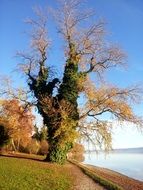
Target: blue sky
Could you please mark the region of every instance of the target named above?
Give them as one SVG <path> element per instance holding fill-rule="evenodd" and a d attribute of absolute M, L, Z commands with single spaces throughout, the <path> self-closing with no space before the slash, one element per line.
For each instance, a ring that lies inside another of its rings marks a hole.
<path fill-rule="evenodd" d="M 104 18 L 107 23 L 107 30 L 109 33 L 109 39 L 118 44 L 127 53 L 128 57 L 128 68 L 125 70 L 119 68 L 113 71 L 109 71 L 106 75 L 107 79 L 112 83 L 116 84 L 121 87 L 123 87 L 134 84 L 138 83 L 143 84 L 143 10 L 143 0 L 87 0 L 87 6 L 95 9 L 98 16 Z M 14 74 L 10 72 L 15 68 L 17 61 L 14 57 L 17 50 L 22 50 L 26 48 L 28 44 L 27 37 L 24 33 L 27 27 L 23 21 L 29 17 L 33 17 L 32 7 L 39 5 L 42 6 L 55 6 L 55 1 L 49 0 L 0 0 L 0 75 L 4 74 L 13 75 Z M 116 136 L 116 140 L 114 140 L 114 147 L 122 147 L 143 146 L 143 136 L 135 130 L 129 127 L 124 130 L 117 129 L 115 132 L 114 139 Z M 55 30 L 55 26 L 51 20 L 49 22 L 49 34 L 53 45 L 50 51 L 49 57 L 50 63 L 55 65 L 59 70 L 63 69 L 62 62 L 63 55 L 64 54 L 60 55 L 61 51 L 61 43 Z M 143 104 L 133 107 L 137 114 L 143 115 Z M 23 85 L 23 79 L 19 77 L 16 73 L 15 76 L 18 85 Z M 56 62 L 52 57 L 57 58 Z"/>

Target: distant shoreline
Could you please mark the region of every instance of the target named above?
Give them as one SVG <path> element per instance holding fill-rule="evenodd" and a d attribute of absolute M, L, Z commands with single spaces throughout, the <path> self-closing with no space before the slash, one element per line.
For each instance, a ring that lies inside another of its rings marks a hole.
<path fill-rule="evenodd" d="M 138 147 L 140 148 L 125 148 L 121 149 L 123 148 L 119 149 L 115 149 L 111 150 L 108 152 L 109 154 L 112 153 L 136 153 L 143 154 L 143 147 Z M 95 152 L 101 153 L 105 153 L 105 151 L 103 150 L 97 150 L 99 151 L 95 150 L 86 150 L 85 153 L 87 153 L 85 154 L 94 152 L 97 153 Z"/>

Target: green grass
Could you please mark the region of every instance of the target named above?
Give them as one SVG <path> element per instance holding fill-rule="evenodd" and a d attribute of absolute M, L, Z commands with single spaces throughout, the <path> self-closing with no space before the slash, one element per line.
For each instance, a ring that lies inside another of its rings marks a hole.
<path fill-rule="evenodd" d="M 0 190 L 70 190 L 70 185 L 71 187 L 72 182 L 69 175 L 67 170 L 66 167 L 54 164 L 50 164 L 45 162 L 35 161 L 34 160 L 17 158 L 0 157 Z"/>

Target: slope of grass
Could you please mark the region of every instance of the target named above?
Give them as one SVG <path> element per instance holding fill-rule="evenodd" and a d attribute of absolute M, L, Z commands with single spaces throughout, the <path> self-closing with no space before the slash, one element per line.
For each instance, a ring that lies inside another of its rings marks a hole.
<path fill-rule="evenodd" d="M 44 162 L 30 160 L 26 159 L 16 158 L 0 157 L 0 190 L 70 190 L 71 182 L 72 184 L 69 174 L 68 176 L 68 172 L 64 166 L 60 166 L 55 164 L 44 163 Z"/>

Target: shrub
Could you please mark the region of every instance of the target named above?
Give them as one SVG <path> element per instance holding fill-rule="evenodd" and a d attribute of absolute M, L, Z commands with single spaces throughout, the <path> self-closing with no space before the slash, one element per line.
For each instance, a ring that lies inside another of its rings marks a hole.
<path fill-rule="evenodd" d="M 73 147 L 70 152 L 69 152 L 67 156 L 69 160 L 70 159 L 73 159 L 79 162 L 85 161 L 84 160 L 84 146 L 80 144 L 76 143 L 75 143 Z"/>
<path fill-rule="evenodd" d="M 47 141 L 46 140 L 42 140 L 40 143 L 40 148 L 38 152 L 38 154 L 43 155 L 45 155 L 49 152 L 48 151 L 49 146 Z"/>
<path fill-rule="evenodd" d="M 0 125 L 0 148 L 1 148 L 6 144 L 9 142 L 10 138 L 8 134 L 8 130 L 6 129 L 7 128 L 2 125 Z"/>
<path fill-rule="evenodd" d="M 28 144 L 26 148 L 27 153 L 33 154 L 37 154 L 40 148 L 40 145 L 38 141 L 34 139 L 31 139 L 31 140 Z"/>

